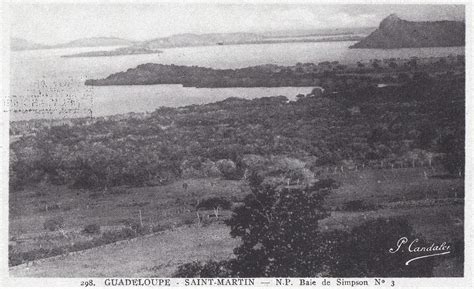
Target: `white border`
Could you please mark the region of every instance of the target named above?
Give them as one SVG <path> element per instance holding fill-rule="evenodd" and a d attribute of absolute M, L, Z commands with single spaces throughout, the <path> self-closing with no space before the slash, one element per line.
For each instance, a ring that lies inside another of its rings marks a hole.
<path fill-rule="evenodd" d="M 474 136 L 473 112 L 474 107 L 472 90 L 473 84 L 473 67 L 474 61 L 472 37 L 474 21 L 472 3 L 468 1 L 427 0 L 407 1 L 355 0 L 351 1 L 337 0 L 321 0 L 317 1 L 307 0 L 282 0 L 278 1 L 272 0 L 237 1 L 233 0 L 204 0 L 153 1 L 147 0 L 143 1 L 121 0 L 110 1 L 90 0 L 11 0 L 0 2 L 0 24 L 1 30 L 0 45 L 1 49 L 0 92 L 2 96 L 9 95 L 9 38 L 10 33 L 9 10 L 9 3 L 93 3 L 97 2 L 108 3 L 189 3 L 252 4 L 382 4 L 456 4 L 465 5 L 466 21 L 466 48 L 465 52 L 466 58 L 466 152 L 465 193 L 465 262 L 463 278 L 383 278 L 387 280 L 396 280 L 396 288 L 424 287 L 449 288 L 473 288 L 474 284 L 472 263 L 474 254 L 473 246 L 474 234 L 472 230 L 474 218 L 473 210 L 474 174 L 473 160 Z M 0 269 L 0 286 L 43 287 L 62 286 L 79 286 L 80 282 L 91 278 L 10 278 L 8 273 L 8 159 L 9 129 L 8 125 L 9 115 L 2 110 L 0 112 L 0 160 L 0 205 L 1 211 L 0 230 L 1 234 L 0 249 L 1 262 Z M 92 278 L 99 288 L 104 279 Z M 266 279 L 274 285 L 274 278 L 258 278 L 259 281 Z M 269 288 L 269 285 L 247 287 L 249 288 Z M 351 288 L 343 286 L 319 286 L 327 289 L 328 287 Z M 292 278 L 293 282 L 297 285 L 299 278 Z M 184 280 L 172 279 L 174 281 L 184 284 Z M 388 287 L 390 286 L 369 286 L 375 288 Z M 335 280 L 338 278 L 325 278 L 329 280 Z M 350 280 L 355 278 L 343 278 Z M 371 280 L 375 278 L 367 278 Z"/>

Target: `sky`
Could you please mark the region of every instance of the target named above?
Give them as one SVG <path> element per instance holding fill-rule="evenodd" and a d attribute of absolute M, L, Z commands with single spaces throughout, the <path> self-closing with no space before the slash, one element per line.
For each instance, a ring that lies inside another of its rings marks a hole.
<path fill-rule="evenodd" d="M 56 44 L 87 37 L 119 37 L 134 40 L 146 40 L 181 33 L 259 32 L 281 30 L 314 29 L 360 27 L 376 27 L 382 19 L 392 13 L 396 13 L 400 18 L 415 21 L 454 20 L 464 20 L 464 5 L 331 5 L 309 4 L 191 4 L 154 3 L 146 4 L 117 3 L 111 4 L 78 3 L 51 3 L 35 4 L 17 3 L 10 6 L 11 35 L 42 44 Z"/>

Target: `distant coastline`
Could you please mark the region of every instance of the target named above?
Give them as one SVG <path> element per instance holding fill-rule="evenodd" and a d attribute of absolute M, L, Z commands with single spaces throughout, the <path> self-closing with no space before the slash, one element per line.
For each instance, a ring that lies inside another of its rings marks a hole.
<path fill-rule="evenodd" d="M 298 39 L 287 38 L 269 39 L 228 43 L 224 42 L 208 43 L 198 43 L 194 44 L 190 43 L 179 46 L 166 47 L 164 44 L 162 48 L 194 47 L 220 46 L 262 44 L 271 44 L 294 43 L 308 43 L 331 42 L 358 41 L 362 39 L 362 36 L 352 35 L 342 35 L 344 36 L 325 37 L 317 39 L 306 38 L 302 37 Z M 156 49 L 158 46 L 151 48 L 145 46 L 133 45 L 135 46 L 117 48 L 117 49 L 109 51 L 94 51 L 60 56 L 63 57 L 93 57 L 116 56 L 147 54 L 153 54 L 162 53 L 163 51 Z"/>

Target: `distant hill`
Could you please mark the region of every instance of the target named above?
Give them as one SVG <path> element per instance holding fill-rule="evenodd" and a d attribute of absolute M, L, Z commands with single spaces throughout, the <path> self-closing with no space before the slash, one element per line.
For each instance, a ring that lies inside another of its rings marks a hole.
<path fill-rule="evenodd" d="M 336 28 L 314 29 L 306 29 L 286 30 L 270 31 L 259 33 L 262 36 L 271 38 L 290 37 L 316 36 L 326 36 L 349 35 L 361 35 L 366 36 L 370 34 L 377 27 L 351 27 L 349 28 Z"/>
<path fill-rule="evenodd" d="M 159 38 L 154 39 L 140 43 L 139 46 L 147 49 L 151 49 L 175 47 L 200 46 L 217 45 L 236 44 L 256 42 L 262 41 L 266 38 L 258 34 L 250 33 L 216 33 L 198 34 L 187 33 L 183 34 L 178 34 L 167 37 Z"/>
<path fill-rule="evenodd" d="M 19 51 L 20 50 L 26 50 L 43 49 L 47 47 L 48 46 L 44 45 L 28 41 L 28 40 L 20 38 L 11 38 L 10 43 L 11 50 Z"/>
<path fill-rule="evenodd" d="M 20 38 L 11 38 L 11 50 L 23 50 L 46 49 L 64 48 L 81 47 L 92 47 L 115 46 L 129 46 L 135 44 L 136 42 L 125 39 L 113 37 L 93 37 L 91 38 L 83 38 L 72 41 L 65 43 L 53 45 L 47 45 L 39 44 Z"/>
<path fill-rule="evenodd" d="M 65 57 L 83 57 L 108 56 L 155 53 L 159 53 L 159 49 L 164 48 L 203 46 L 248 44 L 269 44 L 299 42 L 317 42 L 340 41 L 358 41 L 368 34 L 373 29 L 365 28 L 342 28 L 340 29 L 328 29 L 296 30 L 256 33 L 211 33 L 201 34 L 187 33 L 179 34 L 142 41 L 133 41 L 121 38 L 113 37 L 101 37 L 83 38 L 65 43 L 53 45 L 45 45 L 33 43 L 24 39 L 16 38 L 12 38 L 12 50 L 46 49 L 61 48 L 87 47 L 123 46 L 127 48 L 120 48 L 113 51 L 94 51 L 71 55 L 65 55 Z"/>
<path fill-rule="evenodd" d="M 127 47 L 121 47 L 113 50 L 107 51 L 93 51 L 74 54 L 60 56 L 63 57 L 67 58 L 78 57 L 93 57 L 114 56 L 130 55 L 149 54 L 158 54 L 163 52 L 160 50 L 151 50 L 143 48 L 138 48 L 134 46 L 129 46 Z"/>
<path fill-rule="evenodd" d="M 413 22 L 400 19 L 396 14 L 391 14 L 381 22 L 378 28 L 368 36 L 359 42 L 349 48 L 375 48 L 382 49 L 405 48 L 428 47 L 440 47 L 465 46 L 465 23 L 456 21 Z"/>
<path fill-rule="evenodd" d="M 126 46 L 134 44 L 135 42 L 125 39 L 113 37 L 94 37 L 90 38 L 83 38 L 72 41 L 67 43 L 50 46 L 55 48 L 78 47 L 89 47 L 112 46 Z"/>

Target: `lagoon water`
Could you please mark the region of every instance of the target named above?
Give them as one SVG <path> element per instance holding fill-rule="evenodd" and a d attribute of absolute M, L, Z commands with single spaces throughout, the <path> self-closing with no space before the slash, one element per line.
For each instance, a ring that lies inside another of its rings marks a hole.
<path fill-rule="evenodd" d="M 232 96 L 247 98 L 253 98 L 267 96 L 284 95 L 291 99 L 300 93 L 306 94 L 311 91 L 312 87 L 248 88 L 185 88 L 179 85 L 106 86 L 98 87 L 87 87 L 83 84 L 86 78 L 103 78 L 110 74 L 132 68 L 144 63 L 154 63 L 203 66 L 214 68 L 238 68 L 265 64 L 292 65 L 298 63 L 329 61 L 352 62 L 372 59 L 442 56 L 464 54 L 464 47 L 397 49 L 388 50 L 360 49 L 348 49 L 355 42 L 320 42 L 318 43 L 291 43 L 193 47 L 163 49 L 163 53 L 157 54 L 80 58 L 62 58 L 61 55 L 90 51 L 114 49 L 115 47 L 74 48 L 62 49 L 19 51 L 11 52 L 10 62 L 10 95 L 15 95 L 19 101 L 11 105 L 11 110 L 17 109 L 21 112 L 11 112 L 11 120 L 38 118 L 64 118 L 90 115 L 101 116 L 132 112 L 150 112 L 161 106 L 175 107 L 193 104 L 200 104 L 218 101 Z"/>

